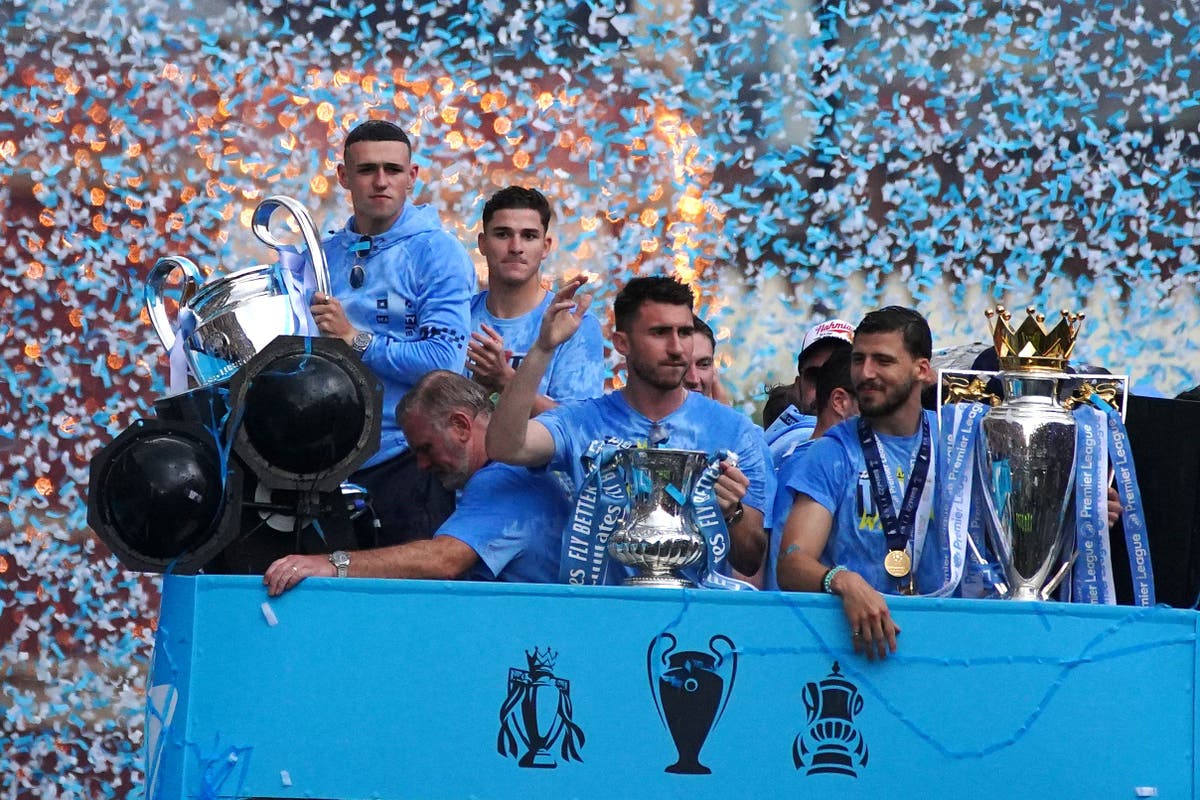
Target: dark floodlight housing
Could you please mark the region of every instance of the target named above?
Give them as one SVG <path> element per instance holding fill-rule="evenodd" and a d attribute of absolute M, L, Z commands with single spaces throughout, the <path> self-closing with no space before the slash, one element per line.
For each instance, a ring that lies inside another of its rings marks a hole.
<path fill-rule="evenodd" d="M 236 538 L 241 488 L 241 473 L 225 464 L 215 435 L 209 428 L 190 422 L 151 420 L 138 420 L 94 456 L 89 470 L 88 524 L 128 569 L 149 572 L 193 573 Z"/>
<path fill-rule="evenodd" d="M 383 391 L 375 375 L 361 362 L 360 355 L 338 338 L 277 337 L 234 375 L 229 384 L 230 425 L 235 426 L 234 450 L 265 486 L 273 488 L 332 491 L 379 448 Z"/>

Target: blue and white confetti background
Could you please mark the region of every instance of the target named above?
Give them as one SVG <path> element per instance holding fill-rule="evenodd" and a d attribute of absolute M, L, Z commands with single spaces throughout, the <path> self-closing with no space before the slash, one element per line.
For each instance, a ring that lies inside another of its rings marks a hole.
<path fill-rule="evenodd" d="M 748 0 L 744 2 L 420 2 L 250 3 L 9 0 L 1 6 L 0 107 L 0 497 L 8 512 L 0 521 L 0 797 L 136 797 L 146 674 L 159 586 L 154 578 L 126 573 L 86 530 L 85 501 L 89 457 L 165 392 L 166 360 L 142 306 L 143 279 L 158 256 L 183 253 L 217 273 L 271 258 L 249 233 L 249 213 L 269 193 L 297 196 L 325 229 L 341 223 L 345 205 L 333 175 L 346 131 L 369 116 L 396 119 L 416 137 L 421 175 L 417 201 L 434 203 L 465 243 L 473 243 L 483 196 L 510 182 L 540 186 L 557 205 L 555 275 L 591 273 L 601 310 L 624 277 L 669 270 L 694 284 L 719 335 L 719 364 L 736 399 L 750 409 L 769 383 L 792 380 L 798 343 L 809 322 L 835 314 L 852 320 L 884 302 L 914 303 L 929 312 L 938 346 L 986 340 L 982 309 L 995 301 L 1088 311 L 1081 358 L 1133 374 L 1140 392 L 1171 395 L 1196 384 L 1197 243 L 1200 238 L 1199 12 L 1190 2 L 913 0 L 906 2 Z"/>

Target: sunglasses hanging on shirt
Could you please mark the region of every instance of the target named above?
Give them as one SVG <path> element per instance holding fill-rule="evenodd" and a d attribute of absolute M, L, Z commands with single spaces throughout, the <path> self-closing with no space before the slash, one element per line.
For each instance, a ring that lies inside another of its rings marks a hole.
<path fill-rule="evenodd" d="M 365 281 L 365 269 L 361 263 L 355 263 L 351 268 L 349 275 L 349 283 L 352 289 L 357 289 L 361 288 Z M 350 247 L 350 250 L 356 261 L 366 258 L 371 246 L 371 241 L 370 237 L 364 237 Z"/>

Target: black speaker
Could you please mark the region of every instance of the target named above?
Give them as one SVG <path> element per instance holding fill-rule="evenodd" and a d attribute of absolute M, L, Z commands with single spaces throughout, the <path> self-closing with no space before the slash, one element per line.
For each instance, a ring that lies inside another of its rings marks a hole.
<path fill-rule="evenodd" d="M 88 523 L 128 568 L 148 572 L 261 574 L 274 559 L 293 553 L 311 554 L 376 546 L 377 529 L 366 491 L 343 481 L 379 448 L 383 387 L 350 347 L 336 338 L 277 337 L 228 380 L 156 401 L 157 419 L 139 420 L 98 453 L 91 463 Z"/>
<path fill-rule="evenodd" d="M 1125 421 L 1144 507 L 1157 602 L 1180 608 L 1194 607 L 1200 594 L 1200 474 L 1200 402 L 1129 395 Z M 1115 528 L 1112 535 L 1114 576 L 1120 604 L 1133 603 L 1128 561 L 1123 535 Z"/>

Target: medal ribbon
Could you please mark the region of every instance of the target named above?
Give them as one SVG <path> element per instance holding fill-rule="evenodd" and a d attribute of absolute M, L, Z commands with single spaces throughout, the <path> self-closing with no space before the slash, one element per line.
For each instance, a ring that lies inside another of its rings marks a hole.
<path fill-rule="evenodd" d="M 922 413 L 921 422 L 921 442 L 911 468 L 909 479 L 906 484 L 899 517 L 896 513 L 892 495 L 891 481 L 884 464 L 884 458 L 876 436 L 865 418 L 859 417 L 857 429 L 869 475 L 874 502 L 879 514 L 889 550 L 907 550 L 908 542 L 913 535 L 917 514 L 931 463 L 931 437 L 928 419 Z M 917 560 L 914 556 L 910 570 L 916 570 Z"/>
<path fill-rule="evenodd" d="M 1093 394 L 1088 400 L 1108 417 L 1108 448 L 1116 479 L 1116 486 L 1123 510 L 1123 525 L 1134 591 L 1134 604 L 1146 608 L 1156 604 L 1153 571 L 1143 508 L 1127 432 L 1118 411 L 1097 394 Z"/>

